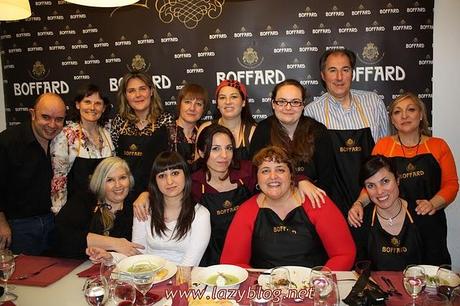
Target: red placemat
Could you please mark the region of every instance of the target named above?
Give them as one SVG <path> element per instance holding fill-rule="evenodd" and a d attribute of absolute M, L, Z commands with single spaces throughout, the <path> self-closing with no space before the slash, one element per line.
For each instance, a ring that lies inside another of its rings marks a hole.
<path fill-rule="evenodd" d="M 100 263 L 96 263 L 98 264 L 94 264 L 90 267 L 89 268 L 82 271 L 76 274 L 80 277 L 91 277 L 96 276 L 100 274 Z"/>
<path fill-rule="evenodd" d="M 387 291 L 389 288 L 381 278 L 383 276 L 389 278 L 398 291 L 403 295 L 401 296 L 393 295 L 388 297 L 390 298 L 387 300 L 387 305 L 404 305 L 412 301 L 411 297 L 407 294 L 404 288 L 403 281 L 403 277 L 402 272 L 398 271 L 376 271 L 371 273 L 371 276 L 384 291 Z"/>
<path fill-rule="evenodd" d="M 15 270 L 8 283 L 20 285 L 36 286 L 45 287 L 57 281 L 68 274 L 83 262 L 85 260 L 68 259 L 49 257 L 20 255 L 15 258 L 16 265 Z M 36 272 L 44 268 L 46 268 L 36 275 L 31 276 L 25 279 L 21 280 L 14 278 L 24 275 Z"/>

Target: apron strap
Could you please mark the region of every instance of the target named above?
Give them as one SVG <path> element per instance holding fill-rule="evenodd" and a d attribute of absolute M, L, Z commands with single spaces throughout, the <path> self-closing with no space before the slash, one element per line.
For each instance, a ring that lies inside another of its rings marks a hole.
<path fill-rule="evenodd" d="M 100 126 L 99 128 L 100 134 L 102 134 L 105 140 L 103 141 L 107 143 L 108 147 L 109 147 L 111 152 L 115 151 L 115 149 L 111 144 L 111 143 L 108 138 L 106 134 L 105 129 L 102 129 Z"/>
<path fill-rule="evenodd" d="M 372 213 L 372 217 L 371 226 L 374 226 L 374 224 L 376 216 L 376 205 L 374 205 L 374 208 Z"/>
<path fill-rule="evenodd" d="M 82 133 L 82 127 L 80 123 L 79 124 L 78 142 L 77 151 L 77 156 L 79 156 L 80 152 L 81 145 Z"/>

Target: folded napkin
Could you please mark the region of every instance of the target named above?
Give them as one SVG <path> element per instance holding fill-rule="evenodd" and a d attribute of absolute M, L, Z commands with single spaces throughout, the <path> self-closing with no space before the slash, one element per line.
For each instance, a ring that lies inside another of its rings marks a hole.
<path fill-rule="evenodd" d="M 20 255 L 15 258 L 16 268 L 8 283 L 14 284 L 45 287 L 57 281 L 68 274 L 83 262 L 85 260 L 68 259 L 49 257 Z M 21 280 L 15 278 L 40 271 L 42 268 L 43 270 L 37 274 Z"/>
<path fill-rule="evenodd" d="M 6 301 L 8 302 L 4 302 L 0 304 L 2 306 L 16 306 L 16 305 L 15 303 L 11 301 Z"/>
<path fill-rule="evenodd" d="M 100 274 L 100 263 L 96 263 L 98 264 L 94 264 L 89 268 L 78 273 L 77 275 L 80 277 L 91 277 L 96 276 Z"/>

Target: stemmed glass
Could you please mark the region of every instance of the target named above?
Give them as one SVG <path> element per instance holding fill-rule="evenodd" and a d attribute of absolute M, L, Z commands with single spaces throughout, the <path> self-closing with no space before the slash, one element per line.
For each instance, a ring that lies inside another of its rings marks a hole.
<path fill-rule="evenodd" d="M 450 306 L 449 300 L 448 297 L 442 294 L 426 294 L 423 302 L 423 306 Z"/>
<path fill-rule="evenodd" d="M 155 276 L 157 272 L 157 267 L 149 263 L 138 263 L 131 269 L 135 272 L 131 272 L 134 285 L 138 291 L 142 294 L 142 300 L 137 299 L 136 302 L 137 305 L 151 305 L 158 301 L 158 296 L 151 295 L 147 295 L 147 292 L 152 288 L 154 281 Z"/>
<path fill-rule="evenodd" d="M 456 287 L 458 288 L 453 289 L 452 293 L 451 291 L 450 301 L 452 305 L 453 306 L 460 306 L 460 287 Z"/>
<path fill-rule="evenodd" d="M 93 306 L 100 306 L 105 304 L 108 298 L 109 292 L 108 285 L 105 278 L 100 275 L 98 275 L 88 279 L 87 280 L 84 285 L 83 289 L 87 303 Z"/>
<path fill-rule="evenodd" d="M 100 264 L 100 274 L 106 281 L 108 286 L 109 292 L 109 299 L 112 292 L 112 280 L 111 276 L 113 271 L 116 267 L 116 262 L 112 256 L 110 259 L 103 259 Z"/>
<path fill-rule="evenodd" d="M 0 250 L 0 278 L 4 283 L 4 294 L 0 297 L 0 302 L 13 301 L 17 299 L 17 295 L 8 291 L 7 282 L 9 278 L 13 273 L 15 269 L 15 263 L 14 256 L 11 251 L 7 249 L 2 249 L 4 250 Z"/>
<path fill-rule="evenodd" d="M 438 293 L 443 294 L 450 298 L 452 290 L 456 287 L 460 285 L 460 275 L 453 269 L 451 265 L 441 265 L 437 271 L 436 280 L 437 289 Z"/>
<path fill-rule="evenodd" d="M 114 280 L 112 286 L 113 284 L 113 288 L 112 299 L 113 299 L 117 306 L 129 306 L 134 305 L 136 298 L 136 288 L 129 282 L 122 280 Z"/>
<path fill-rule="evenodd" d="M 289 270 L 287 268 L 283 267 L 275 267 L 277 268 L 273 268 L 270 274 L 270 285 L 271 289 L 280 291 L 279 302 L 279 306 L 284 305 L 283 302 L 284 297 L 288 294 L 290 287 L 291 283 Z"/>
<path fill-rule="evenodd" d="M 314 297 L 313 301 L 315 306 L 318 305 L 327 305 L 327 300 L 329 296 L 333 291 L 334 287 L 334 283 L 332 275 L 332 271 L 326 266 L 316 266 L 311 269 L 309 285 L 314 288 Z"/>
<path fill-rule="evenodd" d="M 406 305 L 417 305 L 416 300 L 424 288 L 425 287 L 426 277 L 423 267 L 415 265 L 410 265 L 404 270 L 403 274 L 404 276 L 403 281 L 406 292 L 412 297 L 412 303 Z"/>

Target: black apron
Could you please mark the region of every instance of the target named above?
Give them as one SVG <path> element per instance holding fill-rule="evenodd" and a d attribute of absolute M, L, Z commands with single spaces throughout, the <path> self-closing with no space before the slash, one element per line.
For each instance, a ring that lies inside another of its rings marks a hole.
<path fill-rule="evenodd" d="M 117 155 L 125 160 L 129 166 L 135 182 L 133 190 L 130 196 L 129 203 L 132 199 L 136 199 L 139 194 L 147 189 L 153 163 L 158 154 L 164 151 L 168 151 L 169 147 L 168 140 L 169 138 L 166 126 L 162 126 L 156 129 L 152 135 L 146 135 L 134 136 L 120 134 L 118 142 Z M 123 131 L 127 124 L 126 121 Z"/>
<path fill-rule="evenodd" d="M 78 151 L 77 155 L 67 176 L 67 199 L 77 194 L 81 195 L 86 193 L 90 193 L 89 187 L 89 183 L 92 175 L 94 171 L 97 166 L 104 158 L 88 158 L 78 157 L 81 146 L 82 131 L 80 125 L 79 136 L 79 140 Z M 107 144 L 110 144 L 104 132 L 100 131 L 104 137 Z M 111 148 L 111 149 L 113 153 L 113 148 Z"/>
<path fill-rule="evenodd" d="M 396 164 L 400 180 L 399 188 L 401 197 L 407 200 L 411 211 L 415 211 L 416 204 L 415 200 L 424 199 L 429 200 L 440 190 L 441 182 L 441 169 L 438 163 L 431 153 L 417 155 L 411 158 L 399 157 L 392 157 Z M 423 216 L 415 214 L 414 218 L 419 230 L 424 243 L 423 263 L 433 265 L 451 264 L 451 258 L 447 246 L 447 221 L 444 209 L 440 209 L 433 216 L 425 215 Z"/>
<path fill-rule="evenodd" d="M 255 268 L 272 268 L 278 266 L 290 265 L 312 267 L 325 264 L 328 258 L 322 243 L 313 225 L 306 214 L 302 206 L 298 206 L 289 212 L 284 220 L 281 220 L 279 216 L 270 208 L 260 208 L 255 221 L 252 242 L 251 266 Z"/>
<path fill-rule="evenodd" d="M 251 132 L 252 126 L 253 125 L 243 125 L 239 133 L 240 137 L 238 138 L 242 139 L 239 147 L 234 148 L 233 152 L 234 160 L 240 161 L 241 160 L 251 160 L 250 150 L 249 147 L 250 143 L 249 138 Z M 213 125 L 214 124 L 220 124 L 218 119 L 212 120 Z"/>
<path fill-rule="evenodd" d="M 376 214 L 376 206 L 373 207 L 371 216 L 365 216 L 372 219 L 368 234 L 369 235 L 367 247 L 367 252 L 372 263 L 372 270 L 381 271 L 401 271 L 405 269 L 408 264 L 419 264 L 424 263 L 422 260 L 422 243 L 417 226 L 414 222 L 410 213 L 403 207 L 405 215 L 404 223 L 398 235 L 393 235 L 385 231 L 381 225 Z"/>
<path fill-rule="evenodd" d="M 191 143 L 190 143 L 186 141 L 181 141 L 178 139 L 186 139 L 186 137 L 183 132 L 183 130 L 180 126 L 179 128 L 176 122 L 174 132 L 175 133 L 174 138 L 174 150 L 180 154 L 189 165 L 193 163 L 195 159 L 195 142 Z M 178 137 L 179 132 L 180 133 L 181 133 L 183 137 Z M 195 133 L 197 129 L 195 127 Z M 196 132 L 195 134 L 195 139 L 196 137 Z"/>
<path fill-rule="evenodd" d="M 353 130 L 335 130 L 329 129 L 329 102 L 327 101 L 325 105 L 326 122 L 326 126 L 330 135 L 335 157 L 336 169 L 336 190 L 332 190 L 331 198 L 335 199 L 337 207 L 340 209 L 345 217 L 348 215 L 348 211 L 351 207 L 358 197 L 362 188 L 359 183 L 359 172 L 362 164 L 365 159 L 370 156 L 375 143 L 374 142 L 368 121 L 360 105 L 356 100 L 356 106 L 365 127 L 365 128 Z"/>
<path fill-rule="evenodd" d="M 236 189 L 224 192 L 212 193 L 204 193 L 204 186 L 202 186 L 203 194 L 200 203 L 208 209 L 210 213 L 211 225 L 211 234 L 210 241 L 201 261 L 199 266 L 206 266 L 218 264 L 220 263 L 220 258 L 225 240 L 227 232 L 236 211 L 243 202 L 250 198 L 251 193 L 240 180 Z"/>

